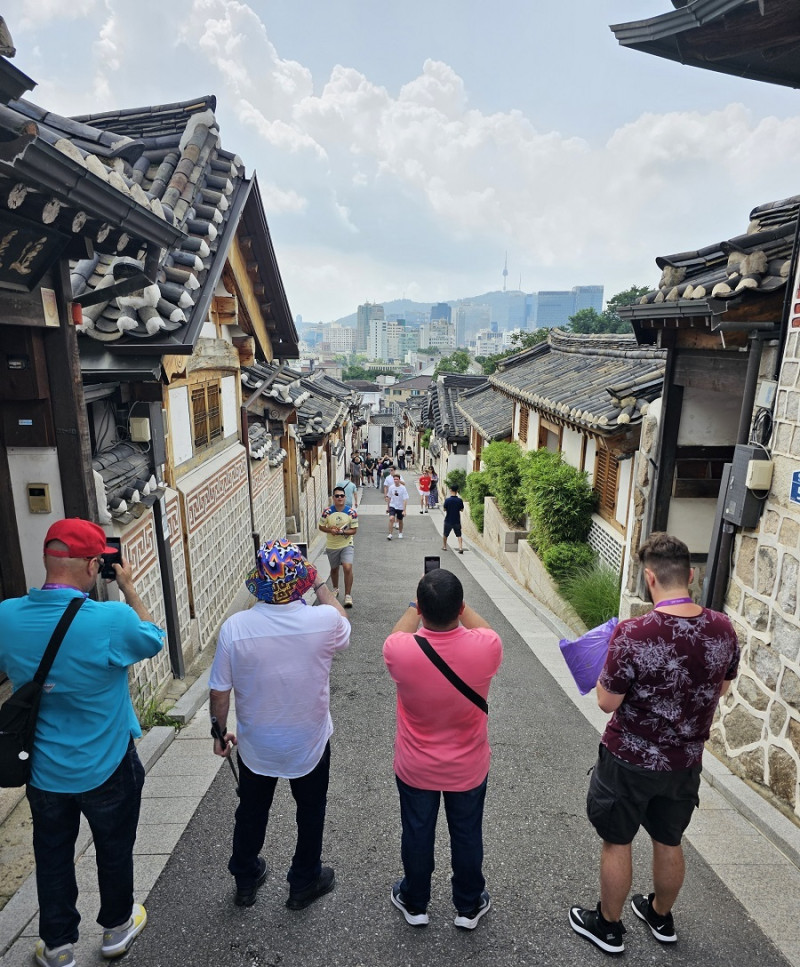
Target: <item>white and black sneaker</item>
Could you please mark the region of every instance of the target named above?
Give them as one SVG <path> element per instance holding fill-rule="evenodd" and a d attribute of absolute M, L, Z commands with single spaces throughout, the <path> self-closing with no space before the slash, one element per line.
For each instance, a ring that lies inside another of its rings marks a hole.
<path fill-rule="evenodd" d="M 428 925 L 429 921 L 429 917 L 426 911 L 414 908 L 407 905 L 400 889 L 402 881 L 398 881 L 393 886 L 391 892 L 391 902 L 402 912 L 406 922 L 415 927 L 420 927 Z"/>
<path fill-rule="evenodd" d="M 626 931 L 621 921 L 611 922 L 605 920 L 600 911 L 599 901 L 596 910 L 590 910 L 575 906 L 569 909 L 569 921 L 573 930 L 590 941 L 606 953 L 614 955 L 623 953 L 625 948 L 622 937 Z"/>
<path fill-rule="evenodd" d="M 481 893 L 479 905 L 471 911 L 464 913 L 459 913 L 456 917 L 454 921 L 455 926 L 462 929 L 469 930 L 474 930 L 482 917 L 488 912 L 491 907 L 491 900 L 488 891 L 485 890 Z"/>
<path fill-rule="evenodd" d="M 675 931 L 673 918 L 671 912 L 661 916 L 654 911 L 652 904 L 654 893 L 650 893 L 647 897 L 640 894 L 634 895 L 631 900 L 631 907 L 634 913 L 642 920 L 646 922 L 656 940 L 664 944 L 677 942 L 677 937 Z"/>

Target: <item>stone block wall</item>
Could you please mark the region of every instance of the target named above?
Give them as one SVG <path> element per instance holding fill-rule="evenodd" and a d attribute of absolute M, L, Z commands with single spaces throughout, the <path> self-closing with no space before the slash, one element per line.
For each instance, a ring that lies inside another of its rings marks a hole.
<path fill-rule="evenodd" d="M 323 509 L 328 504 L 329 490 L 329 485 L 326 461 L 322 459 L 317 462 L 310 475 L 305 480 L 305 487 L 301 494 L 301 524 L 303 539 L 310 545 L 317 536 L 319 520 Z"/>
<path fill-rule="evenodd" d="M 179 480 L 178 489 L 180 494 L 184 541 L 193 610 L 201 649 L 214 642 L 220 624 L 233 598 L 243 583 L 246 573 L 252 566 L 253 557 L 246 460 L 247 456 L 243 447 L 237 443 Z"/>
<path fill-rule="evenodd" d="M 261 541 L 286 536 L 286 513 L 282 466 L 270 467 L 267 461 L 250 461 L 253 510 L 255 529 L 259 534 Z"/>
<path fill-rule="evenodd" d="M 792 500 L 792 475 L 800 468 L 800 335 L 795 327 L 788 334 L 780 375 L 770 446 L 774 463 L 773 481 L 758 527 L 737 534 L 734 551 L 734 564 L 725 607 L 736 628 L 742 650 L 741 672 L 723 701 L 712 735 L 712 747 L 727 760 L 732 769 L 774 794 L 795 816 L 800 817 L 800 608 L 798 604 L 798 573 L 800 569 L 800 505 Z"/>

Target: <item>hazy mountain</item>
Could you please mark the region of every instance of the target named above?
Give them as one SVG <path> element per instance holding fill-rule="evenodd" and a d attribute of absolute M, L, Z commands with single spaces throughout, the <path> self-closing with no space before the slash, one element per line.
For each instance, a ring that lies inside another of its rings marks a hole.
<path fill-rule="evenodd" d="M 384 313 L 387 318 L 394 317 L 404 318 L 411 322 L 417 322 L 421 319 L 428 319 L 431 309 L 435 302 L 426 303 L 413 301 L 408 299 L 401 299 L 377 303 L 384 305 Z M 494 291 L 466 298 L 436 301 L 447 301 L 453 309 L 467 303 L 488 305 L 492 307 L 494 320 L 495 311 L 506 305 L 511 297 L 518 299 L 525 295 L 517 290 L 511 291 Z M 357 319 L 357 311 L 333 321 L 342 326 L 355 327 Z"/>

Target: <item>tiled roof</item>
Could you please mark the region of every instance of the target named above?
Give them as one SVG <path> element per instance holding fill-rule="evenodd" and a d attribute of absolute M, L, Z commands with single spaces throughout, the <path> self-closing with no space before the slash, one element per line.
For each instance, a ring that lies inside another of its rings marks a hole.
<path fill-rule="evenodd" d="M 130 441 L 124 441 L 96 454 L 92 461 L 93 472 L 101 477 L 104 490 L 107 508 L 100 507 L 101 518 L 106 513 L 119 524 L 125 525 L 138 517 L 164 493 L 163 486 L 157 482 L 152 469 L 152 455 L 149 448 Z"/>
<path fill-rule="evenodd" d="M 498 390 L 562 421 L 600 433 L 609 434 L 640 420 L 649 402 L 661 394 L 666 354 L 664 350 L 638 346 L 633 334 L 602 334 L 594 335 L 572 334 L 555 329 L 550 332 L 548 342 L 504 361 L 502 367 L 489 377 L 490 383 Z"/>
<path fill-rule="evenodd" d="M 658 257 L 655 262 L 663 271 L 658 287 L 641 298 L 639 305 L 653 307 L 651 313 L 624 310 L 621 314 L 625 316 L 657 313 L 660 305 L 665 310 L 685 308 L 689 311 L 721 313 L 729 303 L 769 294 L 784 289 L 788 279 L 800 205 L 800 195 L 762 205 L 752 209 L 746 232 L 727 240 L 707 245 L 700 249 Z"/>
<path fill-rule="evenodd" d="M 72 263 L 72 293 L 83 305 L 81 354 L 92 355 L 91 342 L 102 343 L 93 353 L 100 356 L 109 346 L 116 353 L 140 354 L 189 353 L 194 349 L 240 217 L 254 246 L 252 257 L 261 273 L 263 307 L 268 319 L 278 319 L 278 329 L 276 355 L 296 356 L 297 336 L 277 269 L 255 180 L 246 178 L 243 162 L 238 156 L 222 148 L 212 96 L 191 101 L 70 118 L 61 117 L 20 99 L 9 106 L 36 125 L 40 142 L 54 147 L 106 184 L 123 201 L 123 210 L 140 210 L 169 229 L 171 239 L 153 254 L 142 253 L 139 237 L 110 218 L 100 233 L 101 243 L 110 235 L 115 244 L 96 245 L 94 255 Z M 144 269 L 155 282 L 145 287 L 130 285 L 130 294 L 103 298 L 103 288 L 140 274 Z"/>
<path fill-rule="evenodd" d="M 435 435 L 447 440 L 467 440 L 469 433 L 468 425 L 464 414 L 456 407 L 459 400 L 467 391 L 487 383 L 487 377 L 455 374 L 441 374 L 428 393 L 428 406 L 426 412 L 426 418 L 433 429 Z"/>
<path fill-rule="evenodd" d="M 464 394 L 457 406 L 469 424 L 475 427 L 483 438 L 488 441 L 506 439 L 512 435 L 513 409 L 513 402 L 505 395 L 498 392 L 488 383 Z"/>

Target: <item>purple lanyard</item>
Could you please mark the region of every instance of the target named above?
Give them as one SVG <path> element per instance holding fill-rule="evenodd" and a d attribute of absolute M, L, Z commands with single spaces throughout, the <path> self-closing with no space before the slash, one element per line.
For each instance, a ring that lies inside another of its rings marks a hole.
<path fill-rule="evenodd" d="M 658 608 L 670 606 L 674 606 L 694 603 L 691 597 L 681 597 L 679 598 L 660 600 L 655 607 Z"/>
<path fill-rule="evenodd" d="M 89 594 L 74 586 L 60 583 L 49 582 L 42 585 L 42 590 L 47 590 L 66 589 L 79 591 L 83 595 L 84 599 L 88 598 Z"/>

